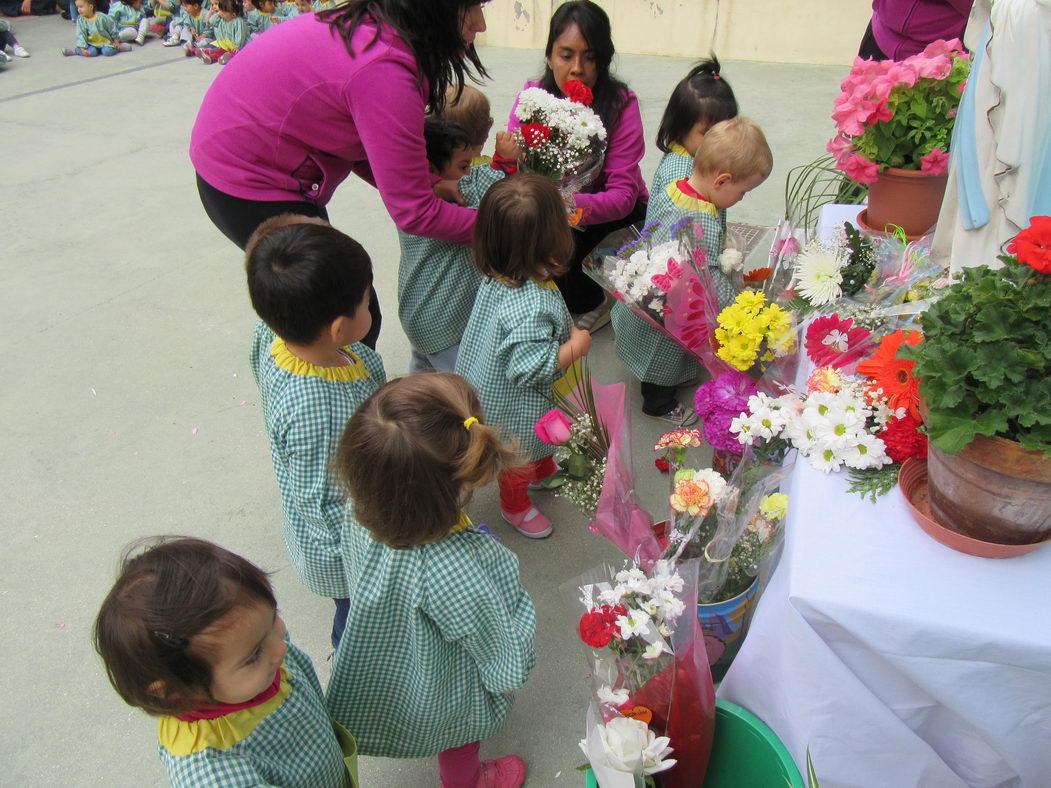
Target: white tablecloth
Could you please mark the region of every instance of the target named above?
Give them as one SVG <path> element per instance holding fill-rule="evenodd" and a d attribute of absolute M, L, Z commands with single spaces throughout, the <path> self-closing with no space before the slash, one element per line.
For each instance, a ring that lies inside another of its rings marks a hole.
<path fill-rule="evenodd" d="M 997 560 L 967 556 L 936 543 L 915 525 L 897 488 L 874 504 L 848 492 L 845 473 L 825 475 L 800 458 L 791 479 L 784 554 L 756 611 L 747 637 L 718 694 L 754 712 L 777 733 L 802 769 L 809 747 L 822 788 L 1008 786 L 1047 788 L 1051 781 L 1051 546 L 1017 558 Z"/>

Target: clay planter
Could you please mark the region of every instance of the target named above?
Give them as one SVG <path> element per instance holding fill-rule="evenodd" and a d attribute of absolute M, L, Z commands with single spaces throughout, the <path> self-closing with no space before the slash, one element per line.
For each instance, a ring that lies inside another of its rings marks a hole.
<path fill-rule="evenodd" d="M 1051 537 L 1051 460 L 1041 453 L 1022 449 L 1018 443 L 1003 438 L 978 436 L 957 455 L 946 455 L 931 445 L 928 458 L 930 514 L 940 524 L 964 535 L 985 541 L 1016 545 L 1037 543 Z"/>
<path fill-rule="evenodd" d="M 947 174 L 935 176 L 913 170 L 887 168 L 880 173 L 876 182 L 870 185 L 865 221 L 870 228 L 882 232 L 887 225 L 901 226 L 908 236 L 918 237 L 926 233 L 937 221 L 947 181 Z"/>

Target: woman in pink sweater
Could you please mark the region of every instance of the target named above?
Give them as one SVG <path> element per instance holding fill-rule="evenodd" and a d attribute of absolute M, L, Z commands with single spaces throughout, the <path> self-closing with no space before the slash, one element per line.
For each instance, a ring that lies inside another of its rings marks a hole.
<path fill-rule="evenodd" d="M 408 233 L 460 244 L 470 244 L 475 212 L 435 197 L 423 134 L 425 110 L 441 111 L 447 87 L 463 84 L 466 75 L 487 76 L 473 45 L 475 35 L 486 30 L 480 0 L 352 0 L 328 11 L 303 15 L 282 23 L 239 53 L 217 76 L 203 99 L 191 136 L 190 153 L 202 202 L 211 221 L 241 249 L 257 226 L 271 216 L 291 212 L 328 219 L 325 207 L 338 185 L 352 172 L 377 188 L 396 226 Z M 378 301 L 372 297 L 373 328 L 365 342 L 374 346 L 379 327 Z"/>
<path fill-rule="evenodd" d="M 570 80 L 578 80 L 588 85 L 594 93 L 593 109 L 599 114 L 607 130 L 607 147 L 603 168 L 598 178 L 575 197 L 576 206 L 583 210 L 583 231 L 574 233 L 576 249 L 567 274 L 556 279 L 568 307 L 580 328 L 595 330 L 607 322 L 612 301 L 604 299 L 602 290 L 581 271 L 581 262 L 605 236 L 613 231 L 644 220 L 648 193 L 639 165 L 645 153 L 645 140 L 640 109 L 635 93 L 609 73 L 614 51 L 609 18 L 603 9 L 589 0 L 573 0 L 560 6 L 551 19 L 546 49 L 545 71 L 540 80 L 527 82 L 522 89 L 539 86 L 555 96 L 562 97 L 561 85 Z M 520 126 L 513 106 L 508 128 Z"/>

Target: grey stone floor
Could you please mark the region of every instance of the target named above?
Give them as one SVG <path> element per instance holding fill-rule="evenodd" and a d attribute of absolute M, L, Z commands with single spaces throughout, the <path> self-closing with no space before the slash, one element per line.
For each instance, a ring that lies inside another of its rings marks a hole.
<path fill-rule="evenodd" d="M 15 786 L 138 786 L 163 784 L 152 720 L 122 704 L 109 687 L 88 639 L 96 608 L 111 583 L 121 547 L 138 536 L 166 533 L 191 534 L 216 540 L 272 571 L 282 609 L 294 640 L 308 651 L 326 680 L 331 603 L 307 593 L 290 572 L 279 534 L 279 503 L 257 399 L 246 358 L 254 318 L 245 293 L 239 252 L 209 224 L 197 200 L 186 144 L 197 107 L 216 70 L 155 43 L 113 58 L 63 58 L 58 51 L 72 44 L 73 26 L 57 17 L 13 20 L 15 34 L 33 55 L 0 71 L 0 205 L 0 328 L 9 343 L 0 386 L 0 518 L 5 536 L 0 617 L 8 657 L 0 684 L 0 784 Z M 514 750 L 528 760 L 531 786 L 580 785 L 578 741 L 585 707 L 585 665 L 562 605 L 557 586 L 605 559 L 617 558 L 616 548 L 586 530 L 584 518 L 567 503 L 554 498 L 542 504 L 557 524 L 553 538 L 535 543 L 493 526 L 520 558 L 523 578 L 538 607 L 538 663 L 504 731 L 482 747 L 488 757 Z M 723 67 L 743 109 L 766 129 L 776 158 L 772 178 L 730 213 L 732 220 L 772 225 L 782 213 L 786 169 L 820 155 L 831 126 L 828 116 L 841 69 L 741 62 Z M 397 235 L 374 190 L 351 179 L 329 205 L 334 224 L 360 240 L 373 257 L 385 322 L 379 346 L 390 374 L 403 373 L 409 349 L 396 321 Z M 690 62 L 680 58 L 621 56 L 618 71 L 640 95 L 649 139 L 653 138 L 667 96 Z M 487 90 L 497 118 L 505 117 L 517 90 L 542 65 L 539 52 L 490 48 L 481 53 L 493 76 Z M 653 467 L 650 447 L 662 426 L 639 416 L 633 401 L 637 480 L 643 502 L 660 512 L 666 483 Z M 365 786 L 435 786 L 438 779 L 433 761 L 362 760 Z M 630 380 L 614 354 L 608 329 L 596 336 L 592 366 L 602 382 Z M 470 507 L 477 522 L 498 518 L 494 490 L 484 490 Z M 643 165 L 648 179 L 660 156 L 652 147 Z"/>

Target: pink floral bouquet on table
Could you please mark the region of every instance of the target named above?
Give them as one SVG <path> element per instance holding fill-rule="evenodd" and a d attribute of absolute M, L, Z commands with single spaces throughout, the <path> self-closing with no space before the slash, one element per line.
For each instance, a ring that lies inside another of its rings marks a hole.
<path fill-rule="evenodd" d="M 649 777 L 665 788 L 694 788 L 702 783 L 710 751 L 714 726 L 714 691 L 695 614 L 697 562 L 675 565 L 667 561 L 655 561 L 644 568 L 631 562 L 621 569 L 606 564 L 563 586 L 563 591 L 587 655 L 592 691 L 587 736 L 580 744 L 602 788 L 633 787 Z"/>
<path fill-rule="evenodd" d="M 856 59 L 850 73 L 843 81 L 832 115 L 837 127 L 837 135 L 826 145 L 839 168 L 850 178 L 862 183 L 873 183 L 883 168 L 893 167 L 939 175 L 947 170 L 949 146 L 958 106 L 970 71 L 970 60 L 959 39 L 934 41 L 923 52 L 900 61 L 877 61 Z"/>

